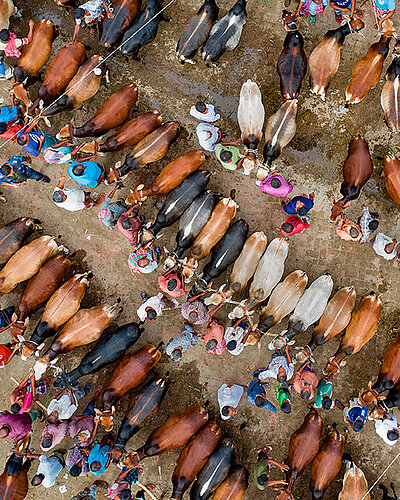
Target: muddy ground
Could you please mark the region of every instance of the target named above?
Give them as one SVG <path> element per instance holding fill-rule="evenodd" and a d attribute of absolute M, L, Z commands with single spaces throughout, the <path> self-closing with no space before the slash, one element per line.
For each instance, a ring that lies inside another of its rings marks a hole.
<path fill-rule="evenodd" d="M 399 323 L 399 262 L 385 262 L 375 255 L 370 244 L 360 246 L 339 240 L 328 221 L 329 205 L 341 182 L 341 165 L 347 153 L 347 142 L 359 133 L 368 140 L 374 164 L 374 173 L 360 197 L 347 211 L 354 220 L 361 214 L 361 202 L 382 214 L 381 230 L 398 238 L 400 219 L 396 207 L 387 195 L 382 174 L 384 156 L 390 149 L 396 151 L 398 139 L 390 134 L 385 124 L 379 102 L 383 78 L 362 103 L 343 114 L 344 91 L 354 63 L 376 39 L 369 3 L 365 2 L 367 26 L 363 35 L 349 35 L 343 50 L 340 68 L 333 80 L 325 103 L 310 96 L 308 82 L 304 86 L 299 102 L 296 137 L 278 160 L 278 168 L 296 184 L 294 194 L 313 191 L 317 194 L 311 228 L 303 234 L 291 238 L 284 276 L 296 269 L 305 269 L 311 281 L 326 271 L 331 272 L 336 287 L 354 285 L 360 299 L 371 290 L 377 291 L 383 300 L 383 312 L 377 334 L 359 354 L 350 359 L 336 379 L 335 395 L 345 402 L 378 373 L 379 360 L 392 337 L 391 328 Z M 175 57 L 175 47 L 183 25 L 198 9 L 198 1 L 178 1 L 166 11 L 171 22 L 161 24 L 156 41 L 141 51 L 141 61 L 132 61 L 117 54 L 108 62 L 111 84 L 103 84 L 98 94 L 75 113 L 64 113 L 53 118 L 51 131 L 55 134 L 73 115 L 78 124 L 82 124 L 113 91 L 132 81 L 140 87 L 136 114 L 152 109 L 160 109 L 165 120 L 179 120 L 183 130 L 163 161 L 132 175 L 126 182 L 126 189 L 153 178 L 167 162 L 197 146 L 195 131 L 196 122 L 188 113 L 190 105 L 199 98 L 206 98 L 217 105 L 223 117 L 221 126 L 233 140 L 239 136 L 236 115 L 240 86 L 250 77 L 261 86 L 267 118 L 282 104 L 275 64 L 285 36 L 279 18 L 283 5 L 276 1 L 248 1 L 248 22 L 237 50 L 224 56 L 218 66 L 208 68 L 203 64 L 180 66 Z M 99 223 L 95 210 L 70 214 L 54 206 L 50 194 L 65 168 L 47 165 L 39 158 L 32 165 L 52 177 L 51 186 L 32 182 L 24 189 L 3 188 L 8 203 L 1 206 L 1 224 L 23 215 L 42 218 L 44 234 L 52 234 L 72 251 L 78 250 L 83 269 L 92 269 L 94 276 L 82 306 L 88 307 L 121 297 L 124 311 L 114 324 L 135 320 L 141 292 L 157 293 L 157 272 L 145 277 L 132 277 L 126 264 L 129 244 L 116 230 L 112 232 Z M 224 353 L 220 358 L 210 355 L 200 346 L 188 353 L 180 364 L 160 363 L 155 370 L 160 374 L 170 371 L 173 382 L 159 415 L 128 443 L 131 450 L 141 445 L 151 430 L 165 420 L 168 414 L 184 409 L 191 403 L 209 400 L 212 415 L 218 416 L 216 393 L 223 381 L 248 385 L 253 369 L 267 364 L 270 356 L 265 339 L 260 348 L 250 346 L 239 358 Z M 308 410 L 306 403 L 294 395 L 294 411 L 290 416 L 260 411 L 242 399 L 237 417 L 223 423 L 224 434 L 234 437 L 237 449 L 237 461 L 252 470 L 258 448 L 272 443 L 275 459 L 284 460 L 290 435 L 301 423 Z M 209 185 L 226 197 L 235 188 L 240 217 L 246 218 L 252 231 L 264 230 L 270 240 L 279 235 L 278 229 L 284 218 L 278 199 L 263 194 L 255 185 L 254 173 L 249 179 L 240 172 L 224 171 L 211 156 L 206 165 L 214 174 Z M 373 424 L 369 423 L 361 434 L 349 433 L 346 449 L 365 472 L 370 486 L 398 451 L 398 446 L 388 447 L 376 436 Z M 19 35 L 25 35 L 28 20 L 49 17 L 60 26 L 62 33 L 55 41 L 53 53 L 70 39 L 73 27 L 72 15 L 50 1 L 17 3 L 23 11 L 23 19 L 12 20 L 12 26 Z M 145 461 L 141 482 L 157 484 L 155 495 L 168 500 L 171 491 L 171 475 L 178 456 L 176 452 Z M 183 323 L 179 312 L 171 312 L 149 325 L 138 344 L 165 342 L 180 332 Z M 305 49 L 308 55 L 326 30 L 337 26 L 330 8 L 311 28 L 306 19 L 299 23 L 305 39 Z M 58 486 L 65 484 L 68 491 L 61 497 L 68 498 L 93 481 L 93 477 L 76 480 L 65 479 L 61 473 L 55 487 L 49 490 L 30 488 L 27 499 L 59 498 Z M 8 396 L 14 386 L 10 376 L 20 380 L 33 364 L 33 360 L 24 363 L 18 358 L 1 373 L 1 409 L 9 408 Z M 308 487 L 310 473 L 308 469 L 295 485 L 296 499 L 310 498 Z M 328 357 L 336 350 L 338 339 L 318 351 L 316 370 L 320 373 Z M 274 493 L 257 491 L 251 477 L 246 499 L 274 499 Z M 334 410 L 323 415 L 326 424 L 337 422 L 339 430 L 345 429 L 341 412 Z M 331 485 L 324 498 L 337 499 L 343 475 L 343 470 Z M 161 244 L 170 249 L 174 246 L 176 226 L 165 231 Z M 69 368 L 75 366 L 86 349 L 82 348 L 63 358 Z M 0 300 L 1 307 L 18 302 L 21 286 Z M 141 211 L 150 221 L 156 216 L 154 199 L 146 202 Z M 387 483 L 395 481 L 400 490 L 399 467 L 396 463 L 384 479 Z M 100 50 L 88 31 L 82 30 L 82 39 L 91 47 L 90 56 Z M 106 382 L 112 369 L 108 368 L 90 379 L 93 385 Z M 1 151 L 2 160 L 20 152 L 15 144 L 7 144 Z M 98 160 L 107 168 L 123 157 L 123 152 Z M 39 452 L 38 439 L 43 425 L 35 424 L 34 450 Z M 118 406 L 117 425 L 127 405 L 126 397 Z M 119 472 L 111 466 L 104 478 L 111 481 Z M 225 13 L 232 3 L 220 0 L 221 14 Z M 311 337 L 308 331 L 297 340 L 301 346 Z M 5 457 L 11 443 L 2 442 L 0 448 Z M 57 393 L 53 389 L 41 401 L 45 403 Z M 6 98 L 9 85 L 2 83 L 2 95 Z M 227 326 L 226 309 L 218 316 Z M 41 313 L 32 318 L 29 334 Z M 272 384 L 268 391 L 271 401 L 275 401 Z M 286 326 L 286 320 L 273 331 L 278 332 Z M 31 96 L 36 97 L 37 86 L 31 88 Z M 371 498 L 381 498 L 376 488 Z M 108 192 L 111 188 L 101 187 L 98 192 Z M 61 445 L 67 449 L 72 443 L 67 441 Z M 29 477 L 37 470 L 34 463 Z M 391 60 L 389 55 L 384 71 Z"/>

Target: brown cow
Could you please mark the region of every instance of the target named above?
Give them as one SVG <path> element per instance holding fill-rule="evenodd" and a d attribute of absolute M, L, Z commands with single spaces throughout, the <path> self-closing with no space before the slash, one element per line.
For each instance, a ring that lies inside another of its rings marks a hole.
<path fill-rule="evenodd" d="M 21 217 L 12 221 L 4 226 L 0 231 L 0 264 L 4 264 L 9 260 L 11 256 L 21 248 L 27 238 L 33 233 L 35 229 L 39 227 L 40 221 L 37 219 L 33 219 L 25 217 Z"/>
<path fill-rule="evenodd" d="M 323 422 L 322 418 L 315 409 L 311 409 L 305 418 L 303 424 L 291 435 L 289 446 L 289 456 L 285 462 L 289 467 L 287 474 L 288 486 L 284 493 L 291 495 L 294 483 L 316 456 L 319 450 L 323 429 Z"/>
<path fill-rule="evenodd" d="M 331 211 L 330 222 L 334 222 L 343 214 L 343 210 L 349 206 L 351 201 L 358 198 L 362 188 L 369 179 L 373 170 L 373 166 L 367 142 L 362 137 L 358 136 L 350 141 L 348 150 L 348 154 L 343 165 L 343 172 L 344 180 L 341 185 L 340 192 L 343 197 L 339 202 L 335 195 L 334 203 Z"/>
<path fill-rule="evenodd" d="M 338 349 L 334 356 L 330 358 L 323 371 L 324 375 L 334 375 L 340 371 L 340 367 L 345 365 L 344 359 L 348 356 L 356 353 L 373 337 L 376 332 L 382 309 L 382 304 L 380 298 L 372 291 L 368 296 L 364 297 L 360 304 L 354 311 L 350 321 L 342 338 Z"/>
<path fill-rule="evenodd" d="M 205 162 L 205 155 L 203 151 L 199 150 L 192 150 L 179 157 L 166 165 L 158 176 L 154 179 L 149 188 L 144 189 L 144 185 L 142 184 L 137 187 L 133 192 L 131 189 L 129 194 L 125 201 L 126 204 L 133 205 L 146 200 L 149 196 L 166 194 L 167 193 L 182 183 L 186 177 L 199 168 Z"/>
<path fill-rule="evenodd" d="M 209 416 L 205 408 L 198 405 L 193 405 L 181 412 L 171 416 L 160 426 L 153 431 L 148 438 L 143 446 L 139 448 L 136 452 L 130 453 L 123 463 L 126 467 L 132 467 L 136 466 L 146 457 L 157 456 L 167 451 L 174 450 L 183 446 L 208 422 Z"/>
<path fill-rule="evenodd" d="M 353 461 L 346 461 L 346 471 L 343 480 L 343 486 L 341 492 L 339 493 L 338 500 L 359 500 L 363 499 L 368 500 L 371 498 L 368 492 L 368 484 L 364 474 L 362 470 L 358 467 L 357 467 Z"/>
<path fill-rule="evenodd" d="M 148 344 L 132 354 L 124 356 L 115 369 L 103 392 L 103 411 L 96 410 L 96 413 L 100 419 L 101 424 L 105 427 L 106 431 L 111 431 L 113 426 L 113 420 L 115 412 L 115 403 L 125 394 L 133 388 L 141 384 L 145 379 L 148 373 L 161 358 L 161 353 L 157 347 L 152 344 Z"/>
<path fill-rule="evenodd" d="M 312 464 L 310 490 L 311 488 L 312 496 L 313 500 L 321 499 L 329 485 L 339 472 L 341 467 L 347 432 L 343 435 L 338 432 L 335 428 L 331 428 L 329 431 L 322 444 L 319 452 Z"/>
<path fill-rule="evenodd" d="M 379 41 L 370 46 L 366 54 L 353 66 L 352 77 L 346 89 L 346 103 L 351 104 L 359 103 L 365 98 L 368 93 L 378 82 L 382 73 L 384 61 L 388 54 L 389 50 L 389 45 L 394 32 L 393 23 L 388 19 L 382 24 L 383 32 Z"/>
<path fill-rule="evenodd" d="M 208 458 L 216 447 L 221 436 L 221 426 L 214 421 L 211 421 L 203 427 L 189 443 L 185 446 L 181 452 L 172 476 L 173 491 L 171 496 L 171 500 L 181 500 L 185 492 L 193 481 L 196 476 L 205 465 Z"/>
<path fill-rule="evenodd" d="M 244 467 L 240 465 L 234 465 L 231 470 L 230 474 L 228 476 L 221 484 L 216 490 L 212 498 L 214 500 L 243 500 L 248 486 L 248 470 Z"/>
<path fill-rule="evenodd" d="M 395 156 L 391 154 L 388 154 L 385 159 L 384 166 L 384 174 L 386 182 L 386 188 L 390 197 L 396 204 L 399 211 L 400 211 L 400 160 Z"/>

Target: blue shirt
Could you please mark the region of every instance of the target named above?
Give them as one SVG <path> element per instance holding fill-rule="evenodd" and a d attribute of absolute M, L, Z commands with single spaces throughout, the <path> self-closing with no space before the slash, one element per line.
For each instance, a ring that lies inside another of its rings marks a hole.
<path fill-rule="evenodd" d="M 102 167 L 97 163 L 91 160 L 86 161 L 75 161 L 71 163 L 68 169 L 68 175 L 79 184 L 84 187 L 88 187 L 93 188 L 97 187 L 99 179 L 103 172 Z M 85 172 L 81 176 L 77 176 L 73 174 L 73 167 L 79 164 L 83 164 L 85 168 Z"/>
<path fill-rule="evenodd" d="M 0 173 L 0 185 L 6 182 L 13 184 L 16 184 L 24 182 L 28 179 L 30 174 L 31 168 L 23 163 L 24 159 L 22 156 L 13 156 L 6 162 L 13 166 L 13 172 L 12 176 L 5 176 Z"/>
<path fill-rule="evenodd" d="M 13 107 L 8 106 L 4 105 L 6 106 L 0 106 L 0 122 L 8 123 L 18 116 L 18 107 L 16 106 L 11 106 Z"/>
<path fill-rule="evenodd" d="M 249 385 L 247 392 L 247 399 L 251 404 L 255 405 L 255 400 L 256 396 L 260 395 L 265 398 L 265 406 L 257 408 L 270 410 L 272 413 L 276 413 L 276 407 L 266 399 L 266 393 L 261 383 L 255 380 L 252 380 Z"/>
<path fill-rule="evenodd" d="M 106 466 L 109 456 L 107 452 L 111 451 L 111 446 L 107 445 L 100 446 L 100 444 L 96 444 L 92 449 L 90 453 L 88 458 L 89 468 L 90 472 L 95 475 L 99 475 L 105 473 L 106 469 Z M 102 466 L 98 471 L 92 471 L 91 464 L 96 461 L 99 461 Z"/>
<path fill-rule="evenodd" d="M 125 212 L 126 211 L 126 207 L 122 206 L 120 203 L 111 201 L 111 198 L 107 197 L 106 197 L 104 201 L 102 203 L 100 209 L 108 209 L 110 210 L 112 214 L 112 218 L 109 220 L 104 220 L 103 218 L 102 222 L 107 226 L 113 228 L 117 222 L 121 214 Z"/>
<path fill-rule="evenodd" d="M 351 0 L 333 0 L 333 3 L 339 7 L 344 8 L 351 9 Z"/>
<path fill-rule="evenodd" d="M 17 135 L 17 140 L 21 136 L 28 136 L 28 143 L 22 146 L 27 153 L 35 157 L 39 155 L 42 149 L 45 149 L 56 144 L 57 144 L 57 140 L 49 134 L 45 133 L 33 132 L 27 133 L 23 132 L 19 132 Z M 42 137 L 44 137 L 43 143 L 39 148 L 39 144 Z"/>
<path fill-rule="evenodd" d="M 360 416 L 361 418 L 364 424 L 367 418 L 368 413 L 368 409 L 366 406 L 360 407 L 362 406 L 355 406 L 350 409 L 348 413 L 348 417 L 349 421 L 353 424 Z"/>
<path fill-rule="evenodd" d="M 313 201 L 308 198 L 301 196 L 296 196 L 288 203 L 287 203 L 283 209 L 287 214 L 293 215 L 297 215 L 296 204 L 298 201 L 303 202 L 307 210 L 309 210 L 313 207 L 314 203 Z"/>
<path fill-rule="evenodd" d="M 394 10 L 396 6 L 395 1 L 396 0 L 375 0 L 375 2 L 378 8 L 385 11 L 390 11 Z"/>

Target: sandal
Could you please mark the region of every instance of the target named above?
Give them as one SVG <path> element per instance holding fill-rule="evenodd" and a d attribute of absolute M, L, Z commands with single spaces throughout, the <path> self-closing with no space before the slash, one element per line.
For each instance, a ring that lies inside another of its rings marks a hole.
<path fill-rule="evenodd" d="M 342 15 L 343 14 L 334 12 L 335 16 L 335 19 L 337 23 L 341 23 L 343 19 L 342 16 Z"/>
<path fill-rule="evenodd" d="M 360 9 L 356 9 L 355 11 L 355 15 L 358 17 L 360 18 L 358 19 L 363 19 L 364 17 L 364 11 Z"/>
<path fill-rule="evenodd" d="M 315 24 L 316 20 L 316 16 L 314 16 L 310 15 L 310 24 Z"/>

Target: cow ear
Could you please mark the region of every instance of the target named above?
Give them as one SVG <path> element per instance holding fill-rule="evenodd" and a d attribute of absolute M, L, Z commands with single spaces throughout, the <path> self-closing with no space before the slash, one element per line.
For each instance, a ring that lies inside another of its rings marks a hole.
<path fill-rule="evenodd" d="M 130 187 L 129 191 L 130 193 L 134 193 L 134 189 L 133 191 Z"/>
<path fill-rule="evenodd" d="M 368 388 L 371 389 L 372 389 L 372 381 L 369 381 L 368 384 Z"/>
<path fill-rule="evenodd" d="M 15 312 L 12 314 L 12 318 L 11 318 L 13 323 L 15 323 L 18 319 L 18 317 L 16 313 Z"/>
<path fill-rule="evenodd" d="M 24 322 L 24 327 L 26 328 L 29 324 L 29 318 L 27 317 Z"/>
<path fill-rule="evenodd" d="M 352 201 L 350 201 L 346 202 L 343 206 L 343 208 L 348 208 L 350 206 L 351 202 Z"/>
<path fill-rule="evenodd" d="M 334 204 L 336 204 L 338 200 L 339 196 L 337 193 L 334 197 Z"/>
<path fill-rule="evenodd" d="M 101 416 L 102 412 L 96 408 L 94 408 L 94 410 L 96 414 L 96 415 Z"/>
<path fill-rule="evenodd" d="M 341 368 L 342 367 L 345 366 L 347 362 L 344 360 L 343 359 L 340 363 Z"/>
<path fill-rule="evenodd" d="M 116 406 L 112 406 L 112 408 L 111 415 L 115 415 L 115 410 L 116 412 L 115 407 Z"/>

